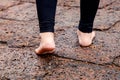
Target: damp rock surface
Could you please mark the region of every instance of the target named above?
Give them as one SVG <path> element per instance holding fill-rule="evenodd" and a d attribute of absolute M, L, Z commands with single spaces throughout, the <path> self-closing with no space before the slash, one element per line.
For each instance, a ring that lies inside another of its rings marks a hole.
<path fill-rule="evenodd" d="M 0 2 L 0 80 L 120 80 L 120 1 L 118 0 L 101 0 L 94 24 L 94 29 L 96 33 L 96 36 L 94 40 L 92 45 L 88 47 L 80 47 L 76 33 L 80 18 L 80 0 L 58 0 L 58 3 L 56 15 L 55 36 L 56 49 L 54 54 L 43 55 L 39 56 L 34 53 L 35 47 L 36 49 L 39 45 L 40 41 L 39 30 L 39 24 L 37 16 L 36 5 L 36 0 L 6 0 L 2 1 L 2 0 Z"/>

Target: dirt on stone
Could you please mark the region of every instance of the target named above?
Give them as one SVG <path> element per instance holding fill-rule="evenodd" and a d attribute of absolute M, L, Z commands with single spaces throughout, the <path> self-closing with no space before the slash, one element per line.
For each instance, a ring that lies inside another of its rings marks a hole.
<path fill-rule="evenodd" d="M 57 12 L 56 15 L 55 36 L 56 50 L 54 54 L 50 55 L 37 56 L 34 52 L 34 49 L 39 46 L 40 39 L 39 34 L 39 27 L 36 8 L 35 0 L 3 0 L 5 1 L 0 1 L 0 80 L 120 80 L 120 25 L 120 1 L 118 0 L 101 0 L 94 24 L 94 29 L 96 32 L 96 36 L 94 40 L 92 45 L 88 47 L 83 47 L 79 46 L 77 37 L 76 32 L 80 17 L 80 0 L 58 0 Z"/>

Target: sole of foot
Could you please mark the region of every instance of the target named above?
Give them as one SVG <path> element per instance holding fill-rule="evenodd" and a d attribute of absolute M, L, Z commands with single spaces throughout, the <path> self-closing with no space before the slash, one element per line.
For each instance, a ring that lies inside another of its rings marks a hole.
<path fill-rule="evenodd" d="M 38 55 L 45 54 L 54 53 L 55 49 L 54 35 L 54 33 L 50 32 L 46 32 L 44 33 L 40 33 L 41 41 L 40 40 L 40 45 L 36 50 L 35 48 L 35 53 Z"/>
<path fill-rule="evenodd" d="M 77 30 L 77 33 L 79 41 L 80 46 L 85 47 L 87 47 L 91 45 L 93 40 L 95 36 L 95 32 L 93 31 L 90 33 L 86 33 L 82 32 L 79 30 Z"/>

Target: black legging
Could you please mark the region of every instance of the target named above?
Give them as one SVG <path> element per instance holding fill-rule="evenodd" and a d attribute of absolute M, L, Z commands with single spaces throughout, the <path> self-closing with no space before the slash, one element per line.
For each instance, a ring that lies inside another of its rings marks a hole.
<path fill-rule="evenodd" d="M 40 33 L 45 32 L 54 32 L 55 19 L 55 15 L 56 11 L 57 0 L 36 0 L 37 8 L 39 23 L 40 29 Z M 94 19 L 97 11 L 100 0 L 81 0 L 81 8 L 80 6 L 81 12 L 81 16 L 80 14 L 81 18 L 79 24 L 79 25 L 78 29 L 83 32 L 88 33 L 92 32 Z"/>

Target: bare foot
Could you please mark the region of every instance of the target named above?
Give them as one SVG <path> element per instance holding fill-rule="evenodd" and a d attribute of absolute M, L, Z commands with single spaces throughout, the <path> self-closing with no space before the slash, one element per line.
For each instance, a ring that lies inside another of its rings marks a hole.
<path fill-rule="evenodd" d="M 40 33 L 41 41 L 40 40 L 40 45 L 36 50 L 35 48 L 35 53 L 38 54 L 44 54 L 49 53 L 53 53 L 55 49 L 54 35 L 54 33 L 50 32 L 46 32 L 44 33 Z"/>
<path fill-rule="evenodd" d="M 92 41 L 95 36 L 95 32 L 94 31 L 90 33 L 84 33 L 79 30 L 77 30 L 78 40 L 79 38 L 79 44 L 82 46 L 90 46 L 92 43 Z"/>

